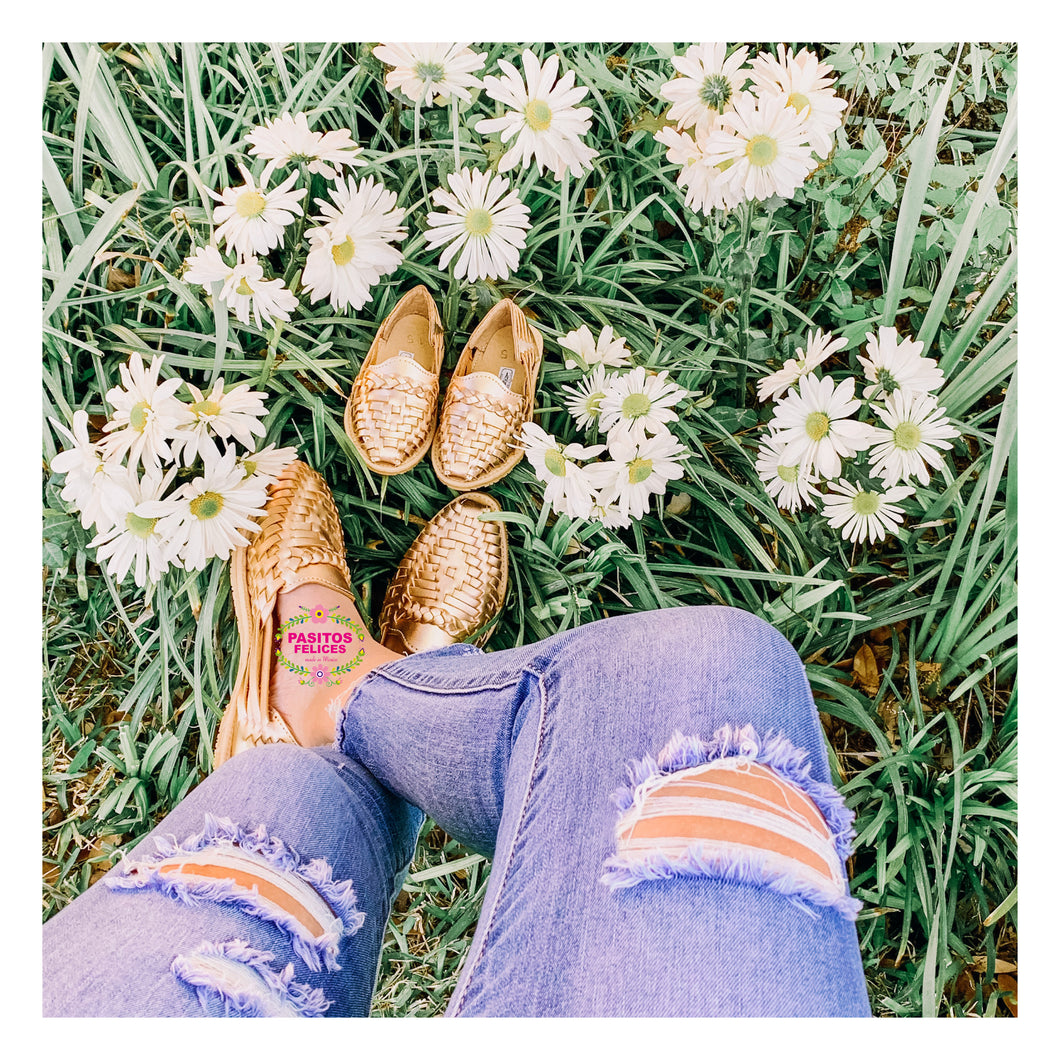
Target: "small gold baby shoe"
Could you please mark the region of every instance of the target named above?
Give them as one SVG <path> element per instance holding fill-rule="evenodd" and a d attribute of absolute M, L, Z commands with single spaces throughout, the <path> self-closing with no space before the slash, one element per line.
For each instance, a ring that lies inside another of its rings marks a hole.
<path fill-rule="evenodd" d="M 380 642 L 389 649 L 405 655 L 472 639 L 476 643 L 484 643 L 492 630 L 480 632 L 502 609 L 507 586 L 507 535 L 504 522 L 478 519 L 481 514 L 501 511 L 501 505 L 484 493 L 468 493 L 458 496 L 435 515 L 421 531 L 401 561 L 387 591 L 380 616 Z"/>
<path fill-rule="evenodd" d="M 537 378 L 542 359 L 543 341 L 541 333 L 530 325 L 522 311 L 508 298 L 494 306 L 475 329 L 460 357 L 445 395 L 431 452 L 432 463 L 439 479 L 453 490 L 470 491 L 496 482 L 509 472 L 522 457 L 522 449 L 516 447 L 523 424 L 532 418 Z"/>
<path fill-rule="evenodd" d="M 414 467 L 430 447 L 435 432 L 439 390 L 439 375 L 444 356 L 444 332 L 435 302 L 426 287 L 421 284 L 405 294 L 383 322 L 353 384 L 346 406 L 344 419 L 345 431 L 371 471 L 388 476 L 400 474 Z"/>
<path fill-rule="evenodd" d="M 343 530 L 331 492 L 322 476 L 303 462 L 296 460 L 285 467 L 274 484 L 270 486 L 264 514 L 249 544 L 232 552 L 230 568 L 231 591 L 241 648 L 233 693 L 217 731 L 214 752 L 214 768 L 245 748 L 268 743 L 299 743 L 287 724 L 270 702 L 270 686 L 276 629 L 275 608 L 278 594 L 308 583 L 325 585 L 352 599 Z"/>

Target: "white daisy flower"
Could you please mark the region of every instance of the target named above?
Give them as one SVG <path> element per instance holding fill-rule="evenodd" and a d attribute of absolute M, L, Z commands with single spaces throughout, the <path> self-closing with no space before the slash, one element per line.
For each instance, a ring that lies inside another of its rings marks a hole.
<path fill-rule="evenodd" d="M 767 495 L 774 498 L 778 507 L 794 512 L 805 506 L 815 507 L 812 498 L 821 496 L 815 485 L 820 481 L 818 476 L 812 474 L 804 467 L 799 465 L 787 466 L 780 462 L 785 445 L 777 440 L 775 436 L 769 435 L 762 439 L 755 465 L 756 471 L 764 484 Z"/>
<path fill-rule="evenodd" d="M 150 369 L 145 369 L 140 354 L 132 352 L 128 365 L 120 366 L 119 371 L 124 387 L 115 387 L 108 391 L 106 399 L 114 409 L 113 416 L 103 429 L 109 436 L 102 445 L 105 458 L 119 460 L 128 453 L 130 466 L 141 460 L 144 466 L 159 467 L 161 458 L 169 458 L 171 454 L 169 441 L 183 438 L 181 425 L 187 418 L 187 407 L 172 395 L 184 382 L 177 376 L 159 384 L 158 375 L 162 362 L 161 354 L 153 358 Z"/>
<path fill-rule="evenodd" d="M 280 244 L 285 228 L 303 213 L 299 200 L 306 194 L 306 189 L 292 189 L 300 175 L 296 170 L 271 192 L 266 190 L 269 173 L 264 174 L 260 187 L 246 167 L 239 163 L 238 167 L 244 179 L 244 185 L 226 188 L 220 195 L 209 193 L 222 203 L 213 210 L 213 221 L 218 226 L 214 234 L 217 239 L 224 239 L 227 251 L 234 248 L 240 257 L 265 254 Z"/>
<path fill-rule="evenodd" d="M 858 543 L 867 539 L 871 543 L 882 540 L 888 532 L 896 532 L 903 520 L 905 514 L 895 504 L 914 494 L 916 490 L 911 487 L 896 487 L 883 491 L 867 490 L 860 486 L 854 486 L 844 479 L 840 479 L 829 487 L 837 492 L 825 495 L 823 513 L 832 527 L 840 530 L 843 538 Z"/>
<path fill-rule="evenodd" d="M 362 166 L 368 163 L 358 156 L 363 152 L 347 129 L 324 132 L 315 132 L 310 130 L 306 113 L 299 113 L 293 117 L 285 111 L 278 119 L 266 120 L 263 126 L 254 127 L 245 137 L 251 155 L 266 159 L 270 164 L 266 172 L 270 173 L 279 165 L 292 162 L 307 164 L 308 172 L 320 174 L 327 179 L 334 179 L 345 166 Z"/>
<path fill-rule="evenodd" d="M 297 458 L 298 450 L 294 447 L 285 447 L 277 448 L 273 443 L 256 452 L 247 454 L 237 458 L 237 466 L 241 467 L 245 478 L 257 476 L 269 484 L 274 484 L 285 467 Z"/>
<path fill-rule="evenodd" d="M 186 259 L 182 278 L 188 282 L 207 287 L 214 283 L 227 281 L 234 272 L 234 267 L 225 262 L 218 248 L 212 244 L 199 247 Z"/>
<path fill-rule="evenodd" d="M 289 321 L 291 312 L 298 306 L 298 298 L 284 286 L 282 279 L 265 280 L 263 270 L 257 258 L 249 258 L 237 264 L 221 288 L 220 297 L 233 310 L 240 323 L 247 324 L 252 313 L 256 327 L 270 326 L 278 320 Z"/>
<path fill-rule="evenodd" d="M 871 428 L 870 475 L 881 477 L 884 487 L 915 478 L 926 485 L 931 477 L 928 465 L 937 470 L 943 466 L 943 460 L 938 450 L 953 448 L 948 438 L 957 437 L 960 433 L 945 416 L 945 408 L 940 408 L 935 398 L 928 394 L 912 393 L 899 390 L 886 397 L 883 407 L 873 406 L 874 410 L 886 426 Z"/>
<path fill-rule="evenodd" d="M 317 219 L 325 222 L 324 226 L 308 230 L 307 237 L 311 246 L 301 280 L 314 302 L 327 297 L 333 307 L 360 309 L 371 297 L 371 287 L 401 264 L 404 256 L 390 243 L 405 239 L 407 231 L 401 224 L 405 212 L 396 206 L 397 195 L 369 177 L 357 184 L 351 177 L 337 182 L 331 194 L 333 204 L 317 199 L 323 213 Z"/>
<path fill-rule="evenodd" d="M 264 481 L 256 476 L 246 477 L 243 468 L 237 464 L 235 452 L 229 448 L 222 457 L 213 447 L 204 454 L 204 473 L 180 488 L 170 499 L 178 502 L 175 511 L 159 520 L 156 529 L 161 535 L 179 542 L 178 557 L 184 568 L 190 571 L 203 569 L 211 558 L 227 559 L 233 550 L 247 544 L 249 539 L 240 531 L 255 532 L 258 527 L 253 518 L 263 515 L 267 492 Z"/>
<path fill-rule="evenodd" d="M 608 387 L 608 377 L 604 363 L 597 363 L 589 374 L 583 377 L 581 381 L 574 386 L 563 385 L 562 389 L 570 395 L 564 402 L 571 416 L 575 418 L 576 429 L 584 430 L 599 419 L 601 402 L 606 395 Z"/>
<path fill-rule="evenodd" d="M 215 448 L 213 438 L 224 440 L 234 436 L 246 449 L 252 449 L 256 443 L 254 436 L 262 436 L 266 432 L 259 419 L 267 414 L 267 408 L 261 400 L 265 392 L 251 391 L 248 384 L 240 384 L 225 393 L 223 378 L 217 378 L 206 397 L 193 383 L 186 384 L 194 399 L 187 409 L 189 416 L 182 426 L 186 432 L 186 441 L 173 447 L 175 454 L 183 447 L 183 464 L 190 465 L 199 453 L 205 458 L 206 450 Z"/>
<path fill-rule="evenodd" d="M 656 374 L 649 374 L 644 367 L 638 367 L 622 375 L 611 377 L 605 396 L 601 399 L 599 426 L 610 437 L 627 435 L 642 442 L 648 434 L 670 433 L 664 424 L 677 420 L 678 416 L 672 407 L 688 395 L 688 391 L 668 380 L 668 371 L 664 370 Z"/>
<path fill-rule="evenodd" d="M 487 57 L 487 52 L 475 53 L 464 43 L 387 43 L 379 44 L 372 52 L 375 57 L 392 68 L 386 75 L 384 83 L 387 90 L 394 94 L 399 91 L 413 103 L 418 102 L 427 107 L 443 102 L 454 96 L 466 102 L 471 102 L 470 90 L 482 88 L 482 82 L 471 73 L 481 69 Z"/>
<path fill-rule="evenodd" d="M 65 475 L 65 488 L 77 488 L 88 483 L 97 470 L 102 459 L 100 448 L 88 438 L 88 414 L 86 410 L 80 409 L 74 412 L 72 423 L 72 431 L 62 424 L 49 416 L 49 420 L 55 429 L 69 441 L 70 447 L 59 452 L 51 461 L 51 471 Z"/>
<path fill-rule="evenodd" d="M 76 410 L 72 422 L 73 433 L 56 420 L 49 418 L 55 429 L 69 440 L 71 447 L 56 454 L 51 463 L 51 470 L 66 476 L 60 497 L 80 513 L 81 524 L 86 530 L 95 523 L 99 529 L 107 527 L 117 519 L 117 504 L 121 501 L 119 481 L 126 471 L 119 459 L 104 460 L 100 446 L 90 442 L 88 435 L 88 415 L 86 410 Z"/>
<path fill-rule="evenodd" d="M 605 365 L 609 367 L 627 367 L 632 355 L 621 336 L 614 334 L 611 325 L 604 325 L 598 338 L 594 340 L 587 325 L 582 325 L 576 330 L 569 331 L 564 337 L 557 340 L 560 346 L 576 355 L 575 357 L 565 357 L 565 368 L 579 367 L 584 370 L 597 365 Z"/>
<path fill-rule="evenodd" d="M 740 72 L 748 56 L 748 47 L 741 47 L 726 59 L 724 43 L 702 43 L 690 47 L 683 56 L 675 56 L 670 60 L 679 77 L 661 85 L 659 95 L 671 103 L 667 117 L 677 123 L 678 130 L 703 125 L 709 127 L 716 117 L 730 108 L 735 97 L 743 90 L 747 77 L 747 71 Z"/>
<path fill-rule="evenodd" d="M 676 178 L 677 187 L 686 188 L 685 203 L 687 208 L 707 214 L 716 209 L 731 209 L 744 199 L 742 194 L 725 180 L 723 169 L 704 161 L 701 141 L 688 133 L 666 126 L 656 133 L 654 139 L 667 146 L 666 159 L 683 166 Z"/>
<path fill-rule="evenodd" d="M 523 425 L 520 443 L 539 480 L 545 484 L 544 500 L 558 512 L 562 512 L 574 518 L 588 518 L 593 505 L 593 491 L 598 473 L 593 464 L 583 468 L 576 461 L 592 460 L 607 448 L 603 445 L 586 447 L 575 443 L 563 445 L 532 421 Z"/>
<path fill-rule="evenodd" d="M 252 313 L 257 327 L 272 325 L 276 320 L 289 321 L 291 312 L 298 306 L 298 300 L 283 284 L 281 279 L 266 280 L 258 258 L 251 256 L 230 267 L 214 245 L 199 248 L 188 259 L 183 279 L 207 287 L 219 281 L 223 284 L 218 295 L 233 311 L 241 323 L 248 324 Z"/>
<path fill-rule="evenodd" d="M 609 449 L 614 459 L 598 469 L 601 476 L 605 470 L 610 471 L 609 481 L 598 483 L 598 504 L 603 508 L 614 505 L 633 518 L 640 519 L 647 513 L 651 494 L 665 494 L 668 482 L 684 477 L 684 467 L 678 462 L 689 455 L 682 444 L 668 432 L 643 440 L 638 440 L 628 437 L 609 438 Z"/>
<path fill-rule="evenodd" d="M 773 194 L 790 198 L 815 166 L 811 149 L 808 144 L 806 124 L 798 112 L 786 106 L 783 96 L 769 96 L 757 100 L 751 93 L 744 93 L 734 99 L 732 108 L 718 118 L 718 123 L 702 143 L 703 158 L 707 163 L 717 166 L 727 165 L 724 175 L 726 182 L 748 199 L 764 200 Z"/>
<path fill-rule="evenodd" d="M 834 131 L 842 124 L 842 113 L 848 102 L 836 95 L 831 86 L 835 79 L 831 77 L 832 67 L 817 60 L 816 55 L 804 48 L 794 57 L 782 43 L 778 48 L 779 58 L 761 51 L 752 62 L 752 80 L 760 95 L 778 95 L 784 98 L 786 105 L 795 109 L 805 121 L 810 145 L 819 157 L 826 158 L 831 149 Z"/>
<path fill-rule="evenodd" d="M 509 187 L 509 181 L 503 177 L 465 168 L 459 173 L 448 174 L 449 192 L 437 187 L 430 196 L 436 205 L 447 208 L 447 212 L 429 212 L 427 219 L 429 227 L 425 234 L 426 243 L 433 249 L 449 244 L 442 253 L 438 266 L 444 269 L 459 252 L 454 271 L 455 277 L 474 282 L 479 279 L 505 280 L 518 268 L 520 252 L 525 246 L 526 234 L 530 227 L 529 210 Z"/>
<path fill-rule="evenodd" d="M 854 397 L 854 378 L 849 378 L 836 385 L 831 377 L 818 378 L 810 374 L 802 379 L 797 389 L 793 388 L 777 404 L 769 429 L 785 447 L 780 456 L 781 463 L 788 467 L 801 465 L 809 472 L 817 472 L 825 479 L 837 478 L 841 469 L 841 459 L 868 447 L 870 426 L 848 418 L 860 408 L 861 402 Z"/>
<path fill-rule="evenodd" d="M 132 567 L 135 584 L 141 587 L 159 580 L 179 551 L 180 541 L 168 538 L 158 530 L 159 520 L 176 511 L 176 501 L 161 496 L 171 484 L 178 469 L 174 466 L 163 476 L 159 469 L 148 469 L 139 480 L 134 470 L 127 470 L 117 481 L 119 485 L 115 523 L 90 541 L 89 546 L 97 549 L 97 562 L 107 561 L 106 570 L 121 584 Z"/>
<path fill-rule="evenodd" d="M 599 522 L 607 529 L 629 528 L 633 522 L 628 513 L 616 503 L 601 504 L 598 498 L 593 504 L 588 518 L 593 521 Z"/>
<path fill-rule="evenodd" d="M 552 169 L 556 180 L 561 179 L 568 168 L 575 177 L 582 176 L 598 152 L 584 144 L 582 138 L 590 129 L 592 113 L 590 107 L 574 107 L 589 92 L 587 87 L 574 85 L 575 73 L 569 72 L 557 81 L 559 58 L 553 54 L 542 65 L 528 48 L 521 54 L 526 82 L 512 64 L 503 59 L 498 62 L 505 75 L 502 79 L 486 75 L 484 82 L 487 94 L 493 99 L 514 108 L 501 117 L 480 120 L 475 128 L 481 135 L 499 131 L 502 144 L 514 139 L 513 144 L 500 160 L 497 171 L 503 173 L 520 162 L 525 168 L 534 158 L 543 176 L 546 169 Z"/>
<path fill-rule="evenodd" d="M 866 389 L 866 397 L 875 397 L 878 393 L 891 394 L 899 390 L 917 393 L 929 393 L 941 387 L 946 378 L 934 359 L 922 357 L 923 343 L 907 337 L 899 344 L 897 328 L 884 326 L 879 332 L 879 337 L 871 334 L 866 336 L 866 357 L 859 356 L 858 360 L 865 369 L 867 378 L 878 386 Z"/>
<path fill-rule="evenodd" d="M 815 333 L 810 333 L 805 348 L 797 347 L 795 358 L 786 359 L 781 369 L 765 377 L 759 381 L 757 390 L 759 402 L 763 402 L 776 398 L 798 383 L 798 381 L 811 373 L 834 353 L 844 348 L 847 342 L 846 337 L 833 337 L 819 328 Z"/>

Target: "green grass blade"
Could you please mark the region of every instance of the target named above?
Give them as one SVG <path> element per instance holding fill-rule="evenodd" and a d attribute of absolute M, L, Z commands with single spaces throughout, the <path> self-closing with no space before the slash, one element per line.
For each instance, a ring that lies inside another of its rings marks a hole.
<path fill-rule="evenodd" d="M 902 196 L 891 255 L 880 322 L 885 326 L 893 325 L 903 291 L 915 237 L 919 228 L 929 180 L 936 164 L 939 137 L 957 70 L 962 47 L 958 46 L 957 53 L 946 80 L 940 88 L 924 130 L 918 134 L 909 151 L 911 159 L 910 170 Z"/>

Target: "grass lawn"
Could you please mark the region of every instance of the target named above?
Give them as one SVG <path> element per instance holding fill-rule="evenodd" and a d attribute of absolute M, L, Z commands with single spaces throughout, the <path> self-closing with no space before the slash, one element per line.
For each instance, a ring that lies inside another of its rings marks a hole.
<path fill-rule="evenodd" d="M 680 474 L 646 497 L 643 517 L 544 501 L 546 485 L 526 459 L 490 491 L 503 505 L 510 538 L 510 592 L 489 648 L 517 646 L 610 614 L 722 602 L 775 623 L 803 657 L 829 742 L 833 778 L 858 817 L 850 887 L 865 904 L 857 923 L 874 1013 L 889 1016 L 1016 1015 L 1016 533 L 1016 45 L 800 44 L 832 67 L 838 123 L 786 192 L 712 206 L 699 200 L 730 167 L 693 166 L 700 149 L 664 95 L 689 44 L 481 44 L 478 77 L 501 77 L 500 60 L 523 72 L 525 47 L 574 76 L 592 119 L 579 142 L 592 151 L 564 172 L 509 160 L 499 132 L 475 128 L 508 110 L 483 88 L 433 107 L 386 88 L 387 66 L 367 44 L 45 44 L 43 278 L 44 705 L 43 915 L 46 919 L 83 891 L 211 770 L 211 741 L 231 688 L 238 654 L 226 562 L 214 558 L 198 571 L 173 566 L 152 586 L 112 576 L 51 461 L 71 443 L 59 430 L 84 409 L 93 442 L 115 410 L 107 397 L 134 353 L 206 391 L 219 378 L 265 393 L 264 443 L 292 447 L 331 484 L 346 532 L 355 591 L 371 626 L 392 573 L 420 527 L 452 496 L 425 461 L 404 475 L 384 479 L 367 470 L 342 429 L 345 398 L 380 323 L 407 289 L 423 282 L 435 296 L 447 334 L 447 372 L 485 311 L 510 296 L 546 339 L 535 420 L 557 444 L 604 444 L 604 430 L 579 430 L 566 402 L 589 368 L 560 343 L 584 326 L 594 343 L 607 327 L 625 343 L 621 378 L 667 379 L 682 391 L 666 428 L 681 451 Z M 383 185 L 405 231 L 362 297 L 337 306 L 313 286 L 306 238 L 334 184 L 299 160 L 277 168 L 272 187 L 294 174 L 306 208 L 259 263 L 292 296 L 288 315 L 244 313 L 234 297 L 188 276 L 187 259 L 209 244 L 219 195 L 265 168 L 244 137 L 284 113 L 305 113 L 313 131 L 347 130 L 362 150 L 352 177 Z M 808 470 L 800 504 L 772 489 L 759 461 L 785 394 L 759 401 L 759 383 L 805 353 L 816 330 L 843 339 L 815 373 L 858 391 L 852 422 L 880 427 L 890 376 L 866 377 L 872 344 L 908 340 L 942 372 L 933 394 L 953 430 L 922 478 L 903 479 L 895 520 L 871 541 L 826 518 L 843 500 L 840 477 L 872 508 L 886 492 L 867 447 Z M 428 824 L 387 934 L 374 1014 L 424 1017 L 443 1013 L 476 923 L 490 864 Z M 464 167 L 505 177 L 528 222 L 515 268 L 472 278 L 430 238 L 440 189 Z M 748 43 L 748 63 L 778 46 Z"/>

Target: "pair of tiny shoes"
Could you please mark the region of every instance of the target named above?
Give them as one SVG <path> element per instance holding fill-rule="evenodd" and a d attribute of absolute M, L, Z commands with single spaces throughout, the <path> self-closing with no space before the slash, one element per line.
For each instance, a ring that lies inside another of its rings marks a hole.
<path fill-rule="evenodd" d="M 218 729 L 214 751 L 214 767 L 248 747 L 272 743 L 299 743 L 294 734 L 269 697 L 275 655 L 277 596 L 305 584 L 323 585 L 348 598 L 355 613 L 357 604 L 351 592 L 344 535 L 334 500 L 322 476 L 300 460 L 288 465 L 271 488 L 259 528 L 248 545 L 232 553 L 231 584 L 240 642 L 240 657 L 233 692 Z M 459 495 L 430 520 L 407 551 L 386 594 L 380 618 L 380 643 L 402 655 L 464 641 L 485 642 L 502 607 L 507 585 L 507 538 L 504 522 L 479 518 L 501 510 L 499 504 L 487 495 L 472 492 Z"/>
<path fill-rule="evenodd" d="M 344 419 L 347 434 L 370 469 L 381 475 L 399 475 L 417 464 L 430 448 L 432 465 L 439 479 L 455 491 L 473 491 L 496 482 L 512 469 L 523 454 L 517 442 L 524 423 L 532 419 L 536 386 L 543 353 L 543 337 L 510 298 L 496 304 L 474 330 L 460 357 L 438 413 L 439 378 L 444 357 L 444 334 L 437 308 L 426 287 L 421 285 L 406 294 L 383 322 L 351 388 Z"/>

